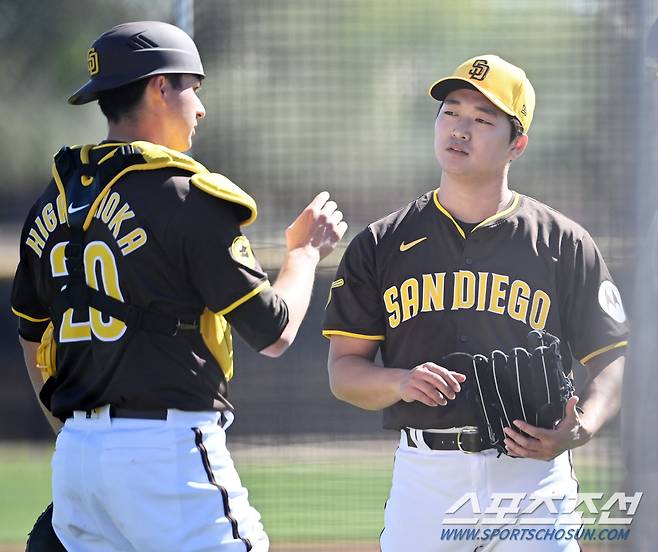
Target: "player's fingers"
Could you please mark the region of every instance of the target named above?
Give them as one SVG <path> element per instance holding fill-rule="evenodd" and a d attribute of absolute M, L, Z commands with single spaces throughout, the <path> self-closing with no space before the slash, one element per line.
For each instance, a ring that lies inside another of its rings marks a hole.
<path fill-rule="evenodd" d="M 343 214 L 341 210 L 336 209 L 332 214 L 329 219 L 329 222 L 336 225 L 343 219 Z"/>
<path fill-rule="evenodd" d="M 461 391 L 461 388 L 459 380 L 455 376 L 456 373 L 451 371 L 446 370 L 446 371 L 443 375 L 443 377 L 450 386 L 455 393 Z M 466 380 L 465 378 L 460 381 Z"/>
<path fill-rule="evenodd" d="M 324 227 L 331 222 L 331 217 L 334 212 L 337 208 L 336 202 L 332 201 L 328 201 L 320 210 L 317 214 L 317 223 L 320 227 Z"/>
<path fill-rule="evenodd" d="M 515 457 L 526 457 L 528 453 L 527 451 L 523 450 L 523 448 L 519 446 L 509 439 L 505 439 L 504 444 L 507 450 L 509 455 Z"/>
<path fill-rule="evenodd" d="M 450 392 L 458 392 L 462 389 L 458 381 L 452 374 L 449 370 L 434 363 L 429 362 L 424 364 L 424 367 L 428 369 L 432 373 L 438 376 L 440 380 L 450 387 Z"/>
<path fill-rule="evenodd" d="M 336 202 L 332 200 L 329 200 L 323 205 L 321 209 L 321 213 L 322 213 L 329 219 L 330 216 L 337 210 L 338 206 Z"/>
<path fill-rule="evenodd" d="M 427 396 L 431 398 L 433 402 L 433 406 L 439 406 L 437 405 L 445 406 L 447 403 L 447 398 L 446 394 L 442 392 L 442 390 L 437 388 L 433 383 L 421 380 L 415 382 L 416 387 L 420 389 Z"/>
<path fill-rule="evenodd" d="M 340 221 L 336 226 L 336 233 L 339 241 L 345 234 L 348 228 L 348 223 L 344 221 Z"/>
<path fill-rule="evenodd" d="M 462 383 L 467 379 L 466 375 L 458 372 L 452 371 L 448 372 L 454 377 L 457 382 Z"/>
<path fill-rule="evenodd" d="M 451 400 L 455 398 L 455 392 L 440 374 L 427 369 L 417 371 L 417 377 L 422 379 L 422 380 L 436 389 Z"/>
<path fill-rule="evenodd" d="M 432 382 L 426 380 L 423 374 L 416 371 L 412 376 L 412 377 L 409 381 L 409 388 L 416 390 L 421 393 L 425 397 L 429 399 L 431 403 L 424 403 L 432 406 L 447 405 L 447 400 L 443 393 L 440 392 Z"/>
<path fill-rule="evenodd" d="M 537 427 L 527 423 L 521 420 L 514 420 L 513 423 L 518 428 L 534 438 L 539 439 L 546 438 L 551 430 L 546 429 Z"/>
<path fill-rule="evenodd" d="M 504 428 L 504 432 L 508 439 L 511 440 L 518 445 L 529 451 L 538 451 L 541 447 L 541 441 L 535 438 L 531 437 L 526 437 L 517 432 L 510 428 Z"/>
<path fill-rule="evenodd" d="M 323 191 L 316 195 L 313 200 L 309 203 L 308 208 L 315 211 L 319 211 L 325 204 L 329 199 L 330 195 L 328 191 Z"/>
<path fill-rule="evenodd" d="M 576 407 L 579 401 L 579 397 L 575 395 L 570 397 L 567 402 L 565 406 L 565 420 L 569 419 L 570 420 L 575 423 L 579 417 Z"/>
<path fill-rule="evenodd" d="M 333 219 L 336 214 L 332 215 L 330 219 L 324 229 L 324 239 L 334 244 L 340 240 L 344 234 L 347 228 L 346 224 L 341 225 L 342 220 L 340 220 L 342 217 L 342 213 L 340 213 L 339 220 L 334 221 Z"/>
<path fill-rule="evenodd" d="M 429 406 L 435 407 L 441 405 L 441 400 L 435 393 L 433 394 L 430 387 L 424 388 L 416 382 L 416 383 L 410 385 L 403 394 L 403 399 L 407 402 L 417 401 Z M 445 405 L 445 399 L 443 399 L 444 403 Z"/>

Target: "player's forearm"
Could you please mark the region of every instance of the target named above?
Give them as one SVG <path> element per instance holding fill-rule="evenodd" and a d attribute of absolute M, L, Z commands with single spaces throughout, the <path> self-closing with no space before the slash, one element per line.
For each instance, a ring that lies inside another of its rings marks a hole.
<path fill-rule="evenodd" d="M 382 368 L 370 360 L 356 355 L 348 355 L 335 359 L 330 359 L 329 366 L 330 386 L 333 394 L 339 399 L 366 410 L 379 410 L 392 405 L 401 400 L 400 384 L 408 370 L 389 368 Z"/>
<path fill-rule="evenodd" d="M 621 405 L 623 370 L 624 372 L 624 357 L 620 357 L 613 362 L 597 370 L 596 366 L 587 367 L 596 373 L 584 390 L 579 405 L 583 412 L 580 417 L 581 423 L 587 432 L 593 435 L 611 418 L 616 415 Z"/>
<path fill-rule="evenodd" d="M 45 407 L 41 402 L 39 398 L 39 394 L 43 385 L 43 380 L 39 369 L 37 365 L 37 351 L 39 344 L 31 341 L 27 341 L 19 337 L 29 378 L 36 395 L 38 403 L 52 429 L 56 433 L 61 429 L 62 425 L 61 421 L 53 416 Z"/>
<path fill-rule="evenodd" d="M 308 309 L 315 276 L 315 270 L 319 261 L 319 255 L 310 248 L 299 248 L 288 252 L 277 278 L 273 285 L 273 289 L 285 302 L 288 308 L 288 322 L 277 343 L 273 344 L 276 351 L 280 355 L 294 340 Z M 263 352 L 267 354 L 269 347 Z"/>

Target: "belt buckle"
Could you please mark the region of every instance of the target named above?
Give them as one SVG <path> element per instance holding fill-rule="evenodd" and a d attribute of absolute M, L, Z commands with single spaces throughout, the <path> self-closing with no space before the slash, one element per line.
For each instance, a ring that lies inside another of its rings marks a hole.
<path fill-rule="evenodd" d="M 474 429 L 470 426 L 463 426 L 459 431 L 457 435 L 457 446 L 459 451 L 466 454 L 474 454 L 477 452 L 473 451 L 469 451 L 462 448 L 462 444 L 461 440 L 462 434 L 466 429 Z"/>

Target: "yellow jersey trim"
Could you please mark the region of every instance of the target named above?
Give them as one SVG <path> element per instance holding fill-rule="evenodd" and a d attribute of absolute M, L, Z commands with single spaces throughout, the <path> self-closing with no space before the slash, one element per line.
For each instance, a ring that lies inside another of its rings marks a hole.
<path fill-rule="evenodd" d="M 18 311 L 14 308 L 12 306 L 11 310 L 15 315 L 32 322 L 36 322 L 36 323 L 49 321 L 50 319 L 49 317 L 40 319 L 34 318 L 22 313 Z"/>
<path fill-rule="evenodd" d="M 518 204 L 520 199 L 520 195 L 516 192 L 513 191 L 513 198 L 511 203 L 509 207 L 501 211 L 486 219 L 477 225 L 473 230 L 473 231 L 494 221 L 495 220 L 502 218 L 506 216 L 510 213 L 516 208 Z"/>
<path fill-rule="evenodd" d="M 520 200 L 520 194 L 512 190 L 513 198 L 509 207 L 491 216 L 479 223 L 471 232 L 471 233 L 477 229 L 486 225 L 487 225 L 496 220 L 505 217 L 516 209 Z M 434 202 L 439 211 L 449 218 L 458 230 L 461 236 L 466 240 L 466 235 L 464 231 L 453 216 L 442 206 L 438 198 L 438 187 L 433 194 Z"/>
<path fill-rule="evenodd" d="M 385 340 L 385 335 L 370 335 L 360 334 L 338 330 L 322 330 L 322 336 L 329 337 L 333 335 L 343 336 L 361 339 L 376 341 L 381 341 Z"/>
<path fill-rule="evenodd" d="M 459 232 L 463 239 L 466 239 L 466 235 L 464 231 L 454 218 L 441 204 L 438 198 L 438 187 L 433 194 L 434 202 L 438 210 L 450 219 Z"/>
<path fill-rule="evenodd" d="M 80 148 L 80 158 L 81 162 L 85 165 L 89 164 L 89 153 L 91 149 L 92 151 L 93 145 L 85 145 Z"/>
<path fill-rule="evenodd" d="M 60 176 L 57 170 L 55 162 L 53 163 L 51 171 L 52 176 L 58 190 L 61 196 L 65 199 L 66 204 L 66 198 L 65 189 Z M 65 220 L 68 225 L 68 209 L 63 210 Z"/>
<path fill-rule="evenodd" d="M 611 350 L 618 348 L 625 347 L 628 345 L 628 341 L 625 340 L 599 349 L 589 354 L 581 359 L 580 362 L 583 364 L 585 364 L 595 357 L 600 355 Z"/>
<path fill-rule="evenodd" d="M 217 312 L 216 314 L 223 316 L 230 312 L 267 288 L 271 286 L 269 281 L 265 281 L 258 286 L 254 289 L 239 299 L 232 303 L 227 307 Z"/>

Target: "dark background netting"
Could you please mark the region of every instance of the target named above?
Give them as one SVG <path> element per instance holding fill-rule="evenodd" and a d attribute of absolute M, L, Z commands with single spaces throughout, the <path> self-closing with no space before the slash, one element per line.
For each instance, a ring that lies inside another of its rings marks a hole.
<path fill-rule="evenodd" d="M 104 123 L 94 106 L 74 109 L 63 105 L 64 98 L 85 78 L 84 54 L 91 40 L 111 25 L 130 19 L 162 19 L 180 23 L 194 33 L 208 75 L 201 94 L 208 113 L 198 130 L 193 154 L 210 168 L 228 176 L 258 200 L 259 221 L 247 231 L 257 255 L 274 278 L 283 254 L 283 229 L 316 193 L 326 188 L 339 203 L 351 227 L 345 243 L 366 224 L 394 210 L 438 184 L 440 174 L 432 151 L 433 123 L 438 104 L 426 95 L 430 84 L 476 54 L 495 53 L 524 68 L 536 90 L 538 100 L 527 153 L 510 168 L 511 187 L 551 205 L 584 225 L 598 242 L 630 310 L 642 284 L 635 281 L 633 268 L 658 201 L 652 164 L 653 138 L 644 51 L 646 32 L 658 14 L 655 0 L 499 0 L 459 2 L 371 0 L 278 0 L 163 2 L 148 6 L 126 0 L 117 3 L 64 1 L 44 12 L 40 2 L 0 2 L 4 79 L 0 113 L 4 122 L 2 157 L 6 175 L 0 185 L 0 206 L 5 298 L 16 262 L 17 228 L 49 172 L 49 156 L 63 144 L 102 140 Z M 380 429 L 379 413 L 365 412 L 336 401 L 329 392 L 326 371 L 327 343 L 320 335 L 323 307 L 340 251 L 321 270 L 309 315 L 292 350 L 275 362 L 251 353 L 236 339 L 236 373 L 231 397 L 239 412 L 230 434 L 236 461 L 279 550 L 357 549 L 359 541 L 373 551 L 381 524 L 396 437 Z M 608 492 L 650 480 L 634 476 L 638 457 L 656 450 L 656 414 L 642 415 L 655 398 L 650 394 L 624 404 L 634 423 L 646 428 L 634 442 L 622 444 L 618 419 L 610 423 L 595 440 L 573 454 L 583 489 Z M 15 320 L 5 312 L 0 319 L 5 375 L 0 391 L 0 439 L 49 439 L 30 390 L 15 340 Z M 651 386 L 653 364 L 637 362 L 637 380 Z M 655 320 L 635 321 L 643 331 L 656 332 Z M 30 22 L 28 37 L 17 23 Z M 581 369 L 578 375 L 581 386 L 587 375 Z"/>

